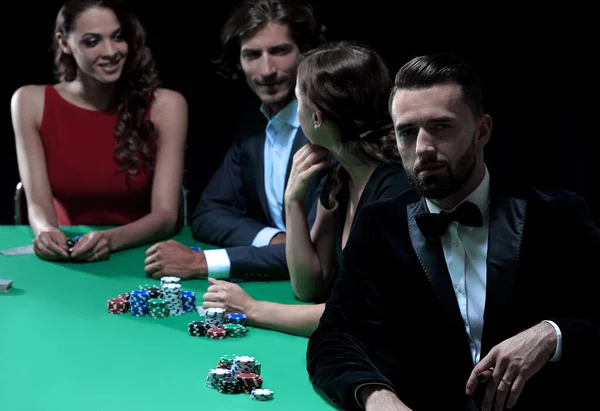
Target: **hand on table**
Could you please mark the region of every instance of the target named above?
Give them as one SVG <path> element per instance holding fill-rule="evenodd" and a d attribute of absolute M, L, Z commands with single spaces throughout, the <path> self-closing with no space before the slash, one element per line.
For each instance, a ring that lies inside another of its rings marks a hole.
<path fill-rule="evenodd" d="M 146 275 L 156 279 L 166 276 L 175 276 L 185 280 L 195 278 L 207 276 L 208 271 L 206 259 L 203 251 L 194 251 L 178 242 L 173 240 L 163 242 L 159 242 L 148 249 L 146 253 L 145 266 Z"/>
<path fill-rule="evenodd" d="M 45 231 L 38 234 L 33 240 L 33 245 L 35 254 L 42 259 L 54 261 L 69 260 L 69 257 L 67 244 L 67 237 L 62 231 L 55 229 L 56 230 Z"/>
<path fill-rule="evenodd" d="M 487 382 L 486 388 L 481 407 L 482 411 L 500 411 L 506 408 L 512 408 L 516 403 L 528 379 L 538 372 L 547 362 L 555 351 L 557 339 L 555 329 L 550 324 L 543 322 L 506 340 L 492 348 L 488 354 L 474 368 L 467 382 L 466 389 L 467 395 L 472 395 L 476 390 L 478 383 L 477 375 L 493 369 L 491 377 Z"/>
<path fill-rule="evenodd" d="M 224 308 L 227 313 L 241 313 L 245 314 L 249 320 L 256 302 L 237 284 L 226 281 L 208 278 L 209 286 L 206 293 L 203 296 L 203 302 L 202 306 L 204 309 L 211 308 Z"/>
<path fill-rule="evenodd" d="M 70 256 L 72 260 L 89 262 L 106 260 L 110 258 L 111 248 L 107 235 L 101 231 L 94 231 L 81 236 L 80 238 L 72 249 Z"/>
<path fill-rule="evenodd" d="M 316 173 L 330 165 L 330 161 L 324 159 L 328 151 L 322 147 L 307 143 L 294 154 L 292 166 L 287 186 L 285 192 L 285 202 L 299 202 L 303 201 L 306 195 L 309 183 L 312 178 Z"/>

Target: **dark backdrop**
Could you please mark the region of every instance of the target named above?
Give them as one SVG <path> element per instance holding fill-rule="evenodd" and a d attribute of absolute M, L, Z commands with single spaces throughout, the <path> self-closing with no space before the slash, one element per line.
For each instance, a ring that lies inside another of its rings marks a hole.
<path fill-rule="evenodd" d="M 590 203 L 597 220 L 599 212 L 594 193 L 596 175 L 594 144 L 596 137 L 594 114 L 585 101 L 587 94 L 594 98 L 596 68 L 593 64 L 592 27 L 587 21 L 591 11 L 573 8 L 549 9 L 524 11 L 491 5 L 480 9 L 442 9 L 429 4 L 418 6 L 380 0 L 356 3 L 358 7 L 351 7 L 347 1 L 315 0 L 313 4 L 326 25 L 329 39 L 351 39 L 363 41 L 377 48 L 394 73 L 408 59 L 418 54 L 450 50 L 460 52 L 478 66 L 486 95 L 487 109 L 494 119 L 492 138 L 486 154 L 490 169 L 508 165 L 528 180 L 548 189 L 568 189 L 583 195 Z M 242 83 L 226 83 L 215 75 L 209 59 L 216 51 L 218 32 L 232 1 L 206 2 L 191 2 L 180 0 L 157 2 L 137 0 L 129 2 L 148 31 L 148 41 L 158 61 L 163 84 L 184 94 L 190 106 L 190 120 L 185 183 L 190 192 L 190 208 L 194 207 L 203 187 L 218 166 L 231 142 L 233 128 L 241 110 L 249 104 L 256 108 L 258 103 Z M 41 84 L 53 82 L 49 50 L 55 16 L 62 2 L 54 0 L 39 2 L 18 2 L 5 20 L 9 26 L 5 33 L 3 62 L 7 73 L 1 96 L 3 132 L 0 138 L 0 224 L 12 224 L 14 187 L 19 180 L 10 115 L 10 96 L 20 85 L 31 83 Z"/>

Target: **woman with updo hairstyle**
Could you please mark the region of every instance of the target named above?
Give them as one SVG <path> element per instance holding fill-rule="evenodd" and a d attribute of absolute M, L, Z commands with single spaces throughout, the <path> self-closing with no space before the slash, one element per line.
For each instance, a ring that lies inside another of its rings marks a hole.
<path fill-rule="evenodd" d="M 286 255 L 292 286 L 297 298 L 304 301 L 325 302 L 335 281 L 345 245 L 351 232 L 353 221 L 360 208 L 374 201 L 398 194 L 410 188 L 397 148 L 394 130 L 388 108 L 388 100 L 393 81 L 385 62 L 375 50 L 366 45 L 353 42 L 341 41 L 326 44 L 305 54 L 298 67 L 296 91 L 299 119 L 302 129 L 310 142 L 295 154 L 290 178 L 285 194 L 285 207 L 287 224 Z M 308 182 L 316 172 L 333 163 L 337 162 L 329 175 L 320 197 L 315 223 L 309 233 L 306 213 L 302 206 Z"/>
<path fill-rule="evenodd" d="M 114 252 L 171 236 L 178 226 L 185 147 L 188 123 L 187 103 L 181 93 L 161 87 L 154 59 L 146 43 L 144 29 L 136 17 L 127 10 L 122 0 L 68 0 L 59 11 L 54 32 L 53 44 L 56 84 L 26 85 L 17 89 L 10 102 L 19 171 L 27 202 L 28 218 L 34 237 L 34 251 L 40 258 L 51 260 L 97 261 L 106 259 Z M 67 245 L 65 226 L 104 226 L 108 228 L 85 233 L 74 246 Z"/>

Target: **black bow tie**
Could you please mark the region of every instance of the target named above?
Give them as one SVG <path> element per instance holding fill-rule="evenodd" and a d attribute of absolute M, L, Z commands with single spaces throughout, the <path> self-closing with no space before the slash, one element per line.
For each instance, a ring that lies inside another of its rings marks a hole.
<path fill-rule="evenodd" d="M 456 221 L 465 226 L 482 227 L 483 221 L 480 209 L 474 204 L 470 202 L 464 202 L 452 212 L 442 211 L 438 214 L 425 212 L 414 216 L 419 229 L 426 238 L 433 240 L 443 235 L 451 221 Z"/>

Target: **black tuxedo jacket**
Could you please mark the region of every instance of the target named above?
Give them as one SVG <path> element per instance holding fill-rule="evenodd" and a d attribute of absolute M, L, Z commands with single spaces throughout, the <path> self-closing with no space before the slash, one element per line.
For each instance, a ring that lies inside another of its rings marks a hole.
<path fill-rule="evenodd" d="M 362 209 L 346 247 L 341 271 L 318 328 L 308 341 L 307 368 L 312 382 L 342 408 L 359 409 L 355 397 L 355 388 L 364 383 L 382 383 L 393 388 L 401 400 L 414 410 L 465 410 L 470 399 L 465 393 L 466 382 L 473 368 L 467 337 L 439 240 L 428 242 L 416 226 L 414 215 L 426 210 L 425 203 L 412 190 L 389 199 L 381 200 Z M 536 190 L 492 183 L 487 268 L 487 286 L 481 359 L 499 343 L 544 320 L 554 320 L 562 332 L 562 358 L 557 362 L 549 362 L 527 382 L 514 410 L 555 409 L 575 409 L 582 404 L 597 407 L 597 402 L 587 402 L 600 380 L 597 366 L 600 352 L 599 305 L 597 298 L 599 280 L 600 233 L 588 217 L 586 204 L 577 195 L 570 193 L 544 193 Z"/>
<path fill-rule="evenodd" d="M 259 231 L 268 226 L 275 227 L 270 215 L 264 184 L 264 151 L 266 119 L 257 109 L 256 115 L 252 115 L 238 134 L 220 166 L 203 192 L 192 218 L 190 226 L 194 239 L 225 248 L 231 262 L 230 278 L 241 280 L 284 280 L 289 278 L 285 252 L 285 244 L 261 247 L 252 247 L 252 241 Z M 308 222 L 311 227 L 315 220 L 318 201 L 328 168 L 314 177 L 311 181 L 305 200 L 305 209 L 308 215 Z M 287 185 L 295 152 L 308 142 L 301 128 L 297 130 L 288 162 L 285 181 Z M 285 224 L 285 208 L 282 218 Z"/>

